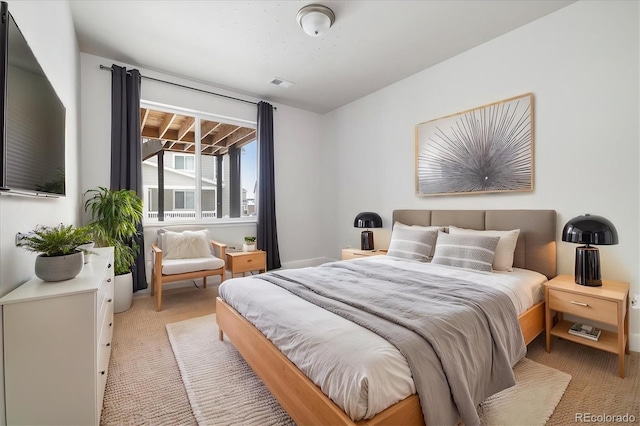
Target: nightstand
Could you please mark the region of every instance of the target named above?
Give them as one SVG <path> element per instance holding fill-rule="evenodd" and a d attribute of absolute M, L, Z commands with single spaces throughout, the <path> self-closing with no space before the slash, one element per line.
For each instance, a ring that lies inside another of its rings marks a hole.
<path fill-rule="evenodd" d="M 226 252 L 226 266 L 231 274 L 231 278 L 233 278 L 235 274 L 240 273 L 244 274 L 248 272 L 256 270 L 260 273 L 266 272 L 266 252 L 261 250 L 253 250 L 255 251 L 241 252 Z"/>
<path fill-rule="evenodd" d="M 342 260 L 346 260 L 364 257 L 382 255 L 387 255 L 387 249 L 371 250 L 363 250 L 357 249 L 347 248 L 342 250 Z"/>
<path fill-rule="evenodd" d="M 625 355 L 629 353 L 629 284 L 608 280 L 602 280 L 603 285 L 598 287 L 591 287 L 575 284 L 573 276 L 560 275 L 545 283 L 545 302 L 546 346 L 547 353 L 551 351 L 551 336 L 556 336 L 574 342 L 616 354 L 619 358 L 619 376 L 624 379 L 625 373 L 624 365 Z M 617 331 L 611 331 L 603 330 L 598 341 L 593 341 L 586 338 L 569 334 L 568 330 L 573 323 L 562 318 L 565 313 L 589 320 L 615 326 Z M 558 322 L 554 327 L 552 321 L 552 310 L 558 313 Z"/>

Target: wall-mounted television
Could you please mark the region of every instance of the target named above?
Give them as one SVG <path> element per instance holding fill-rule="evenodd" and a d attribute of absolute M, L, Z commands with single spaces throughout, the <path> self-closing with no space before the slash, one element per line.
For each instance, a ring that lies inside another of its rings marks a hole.
<path fill-rule="evenodd" d="M 65 196 L 65 123 L 66 111 L 55 90 L 45 74 L 9 11 L 7 2 L 0 2 L 0 95 L 2 99 L 0 106 L 0 118 L 1 132 L 0 191 L 25 195 L 56 197 Z"/>

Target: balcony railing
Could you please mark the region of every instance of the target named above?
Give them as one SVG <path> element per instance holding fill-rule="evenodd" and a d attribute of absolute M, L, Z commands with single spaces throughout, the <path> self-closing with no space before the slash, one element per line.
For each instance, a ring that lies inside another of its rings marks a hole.
<path fill-rule="evenodd" d="M 179 210 L 177 211 L 164 211 L 164 219 L 195 219 L 195 211 L 183 210 Z M 202 218 L 216 218 L 216 211 L 202 211 Z M 158 212 L 156 211 L 146 213 L 146 219 L 158 219 Z"/>

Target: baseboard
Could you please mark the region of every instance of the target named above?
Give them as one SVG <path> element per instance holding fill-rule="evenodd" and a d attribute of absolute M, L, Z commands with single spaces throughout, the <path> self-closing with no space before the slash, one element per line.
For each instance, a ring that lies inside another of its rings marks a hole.
<path fill-rule="evenodd" d="M 630 351 L 639 352 L 640 352 L 640 334 L 638 333 L 630 333 L 629 338 L 629 347 Z"/>

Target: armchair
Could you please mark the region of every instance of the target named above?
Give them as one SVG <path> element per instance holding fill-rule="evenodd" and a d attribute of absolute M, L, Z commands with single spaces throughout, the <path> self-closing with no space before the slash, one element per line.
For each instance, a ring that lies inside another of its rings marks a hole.
<path fill-rule="evenodd" d="M 205 289 L 207 277 L 220 275 L 220 282 L 224 281 L 226 272 L 225 265 L 225 258 L 226 244 L 211 240 L 206 229 L 192 230 L 185 230 L 178 232 L 163 228 L 159 230 L 157 242 L 152 244 L 151 296 L 157 295 L 157 311 L 161 311 L 162 305 L 162 284 L 178 281 L 202 278 Z"/>

